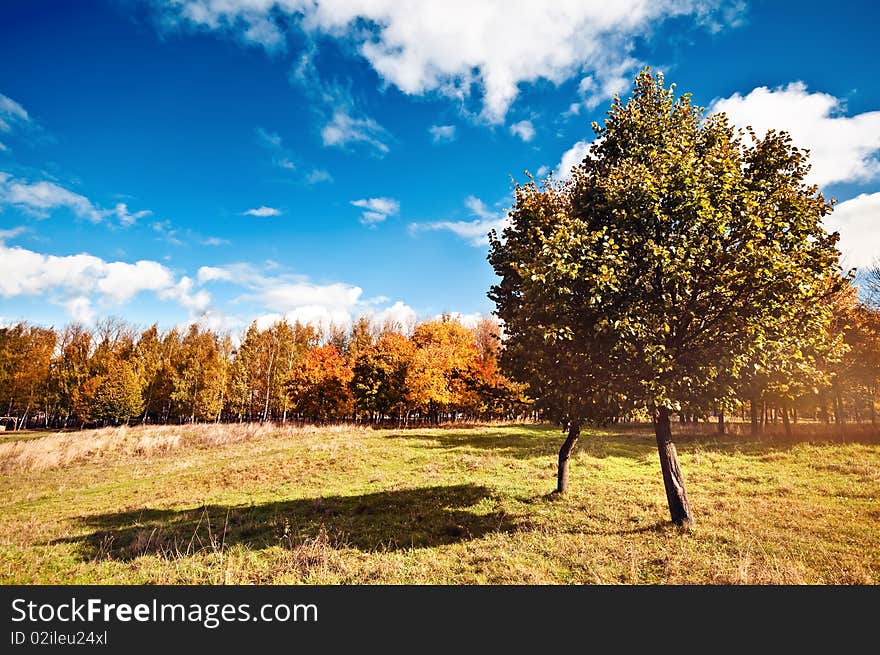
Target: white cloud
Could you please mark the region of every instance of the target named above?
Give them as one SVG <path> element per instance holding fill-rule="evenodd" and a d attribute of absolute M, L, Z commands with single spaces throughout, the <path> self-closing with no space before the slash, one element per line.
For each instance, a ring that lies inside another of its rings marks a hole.
<path fill-rule="evenodd" d="M 830 216 L 825 217 L 824 222 L 827 230 L 840 232 L 841 237 L 838 246 L 842 253 L 841 262 L 844 268 L 856 267 L 862 269 L 872 266 L 880 255 L 880 192 L 869 194 L 862 194 L 854 198 L 838 204 Z"/>
<path fill-rule="evenodd" d="M 272 154 L 272 162 L 274 166 L 288 170 L 295 170 L 297 167 L 290 152 L 285 147 L 281 136 L 277 133 L 265 129 L 261 127 L 257 127 L 255 131 L 257 136 L 257 142 Z"/>
<path fill-rule="evenodd" d="M 454 311 L 452 312 L 446 312 L 442 314 L 435 315 L 432 320 L 441 320 L 445 317 L 451 319 L 460 323 L 464 326 L 470 328 L 475 328 L 484 317 L 484 315 L 478 312 L 466 314 L 460 312 Z"/>
<path fill-rule="evenodd" d="M 150 215 L 153 213 L 148 210 L 141 210 L 130 214 L 126 203 L 118 203 L 112 212 L 123 226 L 129 226 L 134 224 L 139 219 Z"/>
<path fill-rule="evenodd" d="M 146 260 L 130 263 L 119 261 L 109 262 L 98 257 L 84 253 L 66 256 L 47 255 L 19 247 L 9 247 L 0 240 L 0 296 L 7 298 L 23 296 L 45 296 L 51 302 L 65 308 L 72 319 L 90 322 L 96 315 L 93 305 L 96 300 L 105 308 L 117 307 L 126 304 L 144 291 L 155 292 L 158 298 L 173 300 L 194 315 L 208 307 L 210 296 L 206 291 L 193 292 L 192 282 L 186 276 L 177 281 L 170 270 L 158 262 Z"/>
<path fill-rule="evenodd" d="M 203 266 L 198 269 L 197 278 L 199 285 L 215 280 L 228 281 L 234 279 L 234 271 L 229 267 L 217 267 Z"/>
<path fill-rule="evenodd" d="M 372 147 L 382 154 L 389 152 L 389 146 L 383 141 L 386 131 L 374 120 L 367 117 L 358 118 L 352 116 L 349 109 L 345 107 L 339 107 L 334 110 L 331 120 L 321 130 L 322 141 L 325 146 L 345 147 L 350 144 L 357 143 L 365 144 Z"/>
<path fill-rule="evenodd" d="M 215 281 L 231 283 L 242 288 L 243 292 L 234 302 L 255 302 L 264 311 L 257 319 L 259 324 L 270 325 L 283 318 L 291 322 L 298 321 L 326 328 L 332 323 L 343 325 L 350 324 L 354 317 L 363 315 L 383 318 L 388 317 L 407 320 L 416 313 L 404 303 L 399 301 L 383 309 L 376 306 L 388 303 L 389 299 L 383 297 L 368 299 L 363 298 L 363 291 L 360 287 L 342 282 L 316 283 L 303 276 L 287 274 L 267 275 L 247 264 L 238 263 L 217 267 L 201 267 L 197 276 L 199 286 Z"/>
<path fill-rule="evenodd" d="M 7 229 L 0 229 L 0 244 L 6 240 L 14 238 L 25 232 L 26 228 L 23 226 L 18 226 L 13 228 Z"/>
<path fill-rule="evenodd" d="M 409 331 L 418 321 L 418 314 L 412 307 L 401 301 L 397 301 L 392 305 L 381 310 L 366 314 L 370 317 L 371 322 L 374 326 L 379 328 L 388 323 L 396 323 L 399 327 L 405 331 Z"/>
<path fill-rule="evenodd" d="M 570 105 L 567 115 L 578 115 L 582 108 L 593 110 L 604 101 L 614 96 L 623 94 L 631 86 L 632 72 L 642 66 L 642 62 L 630 57 L 625 57 L 620 59 L 610 58 L 594 67 L 594 72 L 582 78 L 578 85 L 579 102 Z"/>
<path fill-rule="evenodd" d="M 333 182 L 333 177 L 329 172 L 323 169 L 313 169 L 306 175 L 306 182 L 309 184 L 316 184 L 324 182 Z"/>
<path fill-rule="evenodd" d="M 100 222 L 104 215 L 86 197 L 68 190 L 52 182 L 42 181 L 31 183 L 21 180 L 12 180 L 8 177 L 4 179 L 0 178 L 0 202 L 13 205 L 34 215 L 43 218 L 48 217 L 51 210 L 66 208 L 79 217 L 94 222 Z"/>
<path fill-rule="evenodd" d="M 812 165 L 808 180 L 821 186 L 838 182 L 863 181 L 875 178 L 880 172 L 877 155 L 880 150 L 880 110 L 849 116 L 844 116 L 845 102 L 826 93 L 808 91 L 804 82 L 794 82 L 786 86 L 773 89 L 759 86 L 744 96 L 737 93 L 728 98 L 716 100 L 709 109 L 713 112 L 725 112 L 734 124 L 742 128 L 751 125 L 760 137 L 769 129 L 785 130 L 791 134 L 795 146 L 810 149 L 810 161 Z"/>
<path fill-rule="evenodd" d="M 217 246 L 228 245 L 231 241 L 217 237 L 208 237 L 199 242 L 203 245 L 208 246 Z"/>
<path fill-rule="evenodd" d="M 92 306 L 91 300 L 86 296 L 77 296 L 71 299 L 60 303 L 66 310 L 68 314 L 74 321 L 86 324 L 90 324 L 95 320 L 96 316 L 95 312 Z"/>
<path fill-rule="evenodd" d="M 259 217 L 272 217 L 281 215 L 282 212 L 278 209 L 266 206 L 261 206 L 258 208 L 253 208 L 243 212 L 245 216 L 246 215 L 254 216 Z"/>
<path fill-rule="evenodd" d="M 17 102 L 0 92 L 0 132 L 11 132 L 14 124 L 22 124 L 29 123 L 31 119 L 27 111 Z"/>
<path fill-rule="evenodd" d="M 47 218 L 53 210 L 67 209 L 77 216 L 96 223 L 112 216 L 117 218 L 120 224 L 127 227 L 135 223 L 138 219 L 151 214 L 147 209 L 131 213 L 125 203 L 119 203 L 112 209 L 102 209 L 86 197 L 48 181 L 29 182 L 25 180 L 12 178 L 9 174 L 0 173 L 0 205 L 5 204 L 14 206 L 39 218 Z"/>
<path fill-rule="evenodd" d="M 168 300 L 169 299 L 177 301 L 182 307 L 190 311 L 190 315 L 202 315 L 209 307 L 211 300 L 210 294 L 204 290 L 193 291 L 193 281 L 187 276 L 183 276 L 177 283 L 160 291 L 158 295 L 160 299 Z"/>
<path fill-rule="evenodd" d="M 255 131 L 256 133 L 258 142 L 265 147 L 272 149 L 283 149 L 282 137 L 277 133 L 269 131 L 261 127 L 257 127 Z"/>
<path fill-rule="evenodd" d="M 527 120 L 523 120 L 511 125 L 509 129 L 512 134 L 518 137 L 525 142 L 531 141 L 535 135 L 535 130 L 531 121 Z"/>
<path fill-rule="evenodd" d="M 437 143 L 450 142 L 455 140 L 456 136 L 456 129 L 455 125 L 434 125 L 429 128 L 433 143 Z"/>
<path fill-rule="evenodd" d="M 362 199 L 351 201 L 351 205 L 367 210 L 362 213 L 361 222 L 366 225 L 374 225 L 385 220 L 390 216 L 399 214 L 400 203 L 396 199 L 383 197 L 374 198 Z"/>
<path fill-rule="evenodd" d="M 563 154 L 554 171 L 556 178 L 560 180 L 566 180 L 570 178 L 572 173 L 572 169 L 580 164 L 587 156 L 592 142 L 584 141 L 578 141 Z"/>
<path fill-rule="evenodd" d="M 656 26 L 669 17 L 686 17 L 712 31 L 738 23 L 743 3 L 725 0 L 656 0 L 619 0 L 615 2 L 560 0 L 551 4 L 524 0 L 487 0 L 483 2 L 424 2 L 416 0 L 173 0 L 163 3 L 166 23 L 190 23 L 201 28 L 231 32 L 243 39 L 273 50 L 283 48 L 282 23 L 297 24 L 313 37 L 328 35 L 351 42 L 384 81 L 413 96 L 435 91 L 461 101 L 470 96 L 472 88 L 480 90 L 484 120 L 500 124 L 523 84 L 543 79 L 558 84 L 577 74 L 613 77 L 614 68 L 627 61 L 638 37 L 650 35 Z"/>
<path fill-rule="evenodd" d="M 473 196 L 468 196 L 465 201 L 465 205 L 475 219 L 470 221 L 440 221 L 424 223 L 413 223 L 409 225 L 410 234 L 414 235 L 426 231 L 449 231 L 464 239 L 473 247 L 483 247 L 488 245 L 488 233 L 493 229 L 500 234 L 509 221 L 506 214 L 495 212 L 489 209 L 482 200 Z"/>

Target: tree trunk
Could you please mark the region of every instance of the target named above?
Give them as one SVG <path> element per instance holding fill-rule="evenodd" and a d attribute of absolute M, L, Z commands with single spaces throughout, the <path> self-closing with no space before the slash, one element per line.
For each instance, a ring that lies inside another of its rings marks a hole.
<path fill-rule="evenodd" d="M 780 405 L 779 411 L 781 415 L 782 420 L 786 437 L 791 439 L 792 433 L 791 424 L 790 424 L 788 408 L 786 404 Z"/>
<path fill-rule="evenodd" d="M 759 432 L 759 422 L 758 403 L 757 399 L 754 395 L 750 401 L 750 410 L 751 428 L 751 432 L 752 436 L 757 436 Z"/>
<path fill-rule="evenodd" d="M 676 449 L 672 440 L 669 409 L 665 407 L 659 407 L 654 422 L 655 432 L 666 494 L 672 522 L 678 526 L 687 526 L 694 524 L 686 492 L 684 478 L 680 468 Z"/>
<path fill-rule="evenodd" d="M 558 457 L 557 492 L 561 494 L 566 492 L 568 488 L 569 472 L 569 462 L 580 434 L 580 423 L 576 421 L 569 422 L 568 435 L 559 452 Z"/>
<path fill-rule="evenodd" d="M 872 426 L 876 427 L 877 423 L 877 414 L 875 404 L 875 398 L 876 392 L 872 387 L 869 396 L 870 418 Z"/>
<path fill-rule="evenodd" d="M 844 425 L 843 408 L 843 403 L 840 389 L 836 381 L 833 385 L 833 403 L 835 419 L 835 424 L 839 426 Z"/>
<path fill-rule="evenodd" d="M 720 410 L 718 413 L 718 435 L 725 435 L 725 418 L 724 411 Z"/>

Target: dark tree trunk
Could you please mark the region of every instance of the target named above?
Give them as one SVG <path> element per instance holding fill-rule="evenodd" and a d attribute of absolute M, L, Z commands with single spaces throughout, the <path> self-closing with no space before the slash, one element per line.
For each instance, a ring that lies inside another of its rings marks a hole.
<path fill-rule="evenodd" d="M 784 404 L 780 406 L 779 411 L 781 415 L 782 420 L 786 437 L 790 438 L 792 435 L 792 431 L 790 422 L 789 417 L 788 405 Z"/>
<path fill-rule="evenodd" d="M 656 439 L 666 494 L 672 522 L 678 526 L 686 526 L 694 524 L 686 492 L 684 478 L 680 468 L 676 449 L 672 440 L 669 409 L 665 407 L 659 407 L 654 422 Z"/>
<path fill-rule="evenodd" d="M 559 452 L 558 461 L 557 487 L 556 491 L 561 494 L 566 492 L 568 488 L 569 472 L 569 462 L 580 434 L 580 423 L 576 421 L 571 421 L 568 425 L 568 435 Z"/>
<path fill-rule="evenodd" d="M 718 413 L 718 435 L 725 435 L 725 418 L 724 411 L 720 410 Z"/>
<path fill-rule="evenodd" d="M 759 432 L 759 410 L 757 398 L 753 396 L 750 402 L 750 410 L 751 428 L 751 432 L 752 436 L 756 436 Z"/>

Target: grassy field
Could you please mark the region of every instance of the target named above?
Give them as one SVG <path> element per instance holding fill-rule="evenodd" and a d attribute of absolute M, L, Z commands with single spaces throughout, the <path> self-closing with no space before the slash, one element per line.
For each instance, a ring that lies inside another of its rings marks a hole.
<path fill-rule="evenodd" d="M 697 525 L 689 532 L 670 527 L 656 451 L 649 428 L 585 432 L 572 465 L 572 492 L 564 498 L 547 493 L 555 487 L 555 453 L 563 438 L 557 427 L 516 426 L 398 431 L 344 428 L 304 429 L 221 425 L 106 429 L 0 442 L 0 583 L 746 583 L 879 583 L 880 573 L 880 445 L 873 443 L 815 443 L 692 434 L 677 440 Z"/>

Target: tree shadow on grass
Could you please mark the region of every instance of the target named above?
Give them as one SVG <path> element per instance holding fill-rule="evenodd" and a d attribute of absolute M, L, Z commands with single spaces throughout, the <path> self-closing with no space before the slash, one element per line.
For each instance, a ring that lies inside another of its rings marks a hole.
<path fill-rule="evenodd" d="M 366 552 L 428 547 L 476 539 L 492 532 L 507 532 L 516 528 L 512 518 L 503 512 L 477 513 L 471 509 L 483 500 L 491 497 L 492 491 L 486 487 L 467 484 L 399 490 L 352 496 L 319 497 L 245 506 L 210 505 L 192 509 L 172 510 L 145 508 L 131 511 L 81 517 L 81 523 L 95 531 L 85 535 L 60 539 L 50 543 L 73 543 L 79 545 L 85 559 L 109 558 L 125 561 L 147 554 L 173 558 L 198 552 L 218 552 L 237 544 L 256 550 L 277 546 L 293 548 L 319 538 L 329 540 L 334 547 L 354 547 Z"/>

